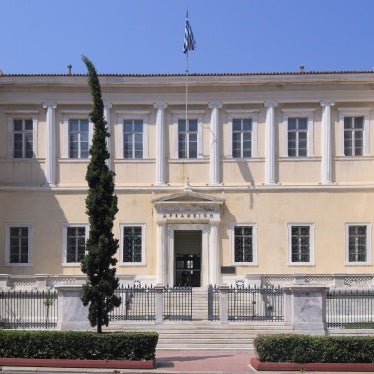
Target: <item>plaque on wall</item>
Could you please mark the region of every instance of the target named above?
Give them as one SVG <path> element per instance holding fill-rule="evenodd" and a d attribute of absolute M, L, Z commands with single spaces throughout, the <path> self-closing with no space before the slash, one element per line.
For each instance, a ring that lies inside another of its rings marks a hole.
<path fill-rule="evenodd" d="M 221 274 L 235 274 L 236 272 L 236 267 L 234 266 L 221 266 Z"/>

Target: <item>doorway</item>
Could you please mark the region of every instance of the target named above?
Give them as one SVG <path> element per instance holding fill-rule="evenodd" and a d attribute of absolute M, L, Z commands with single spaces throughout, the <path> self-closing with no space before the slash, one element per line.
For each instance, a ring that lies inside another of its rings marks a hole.
<path fill-rule="evenodd" d="M 175 285 L 182 287 L 190 286 L 193 287 L 201 287 L 201 260 L 202 238 L 202 230 L 176 230 L 174 233 L 174 242 L 175 264 Z"/>

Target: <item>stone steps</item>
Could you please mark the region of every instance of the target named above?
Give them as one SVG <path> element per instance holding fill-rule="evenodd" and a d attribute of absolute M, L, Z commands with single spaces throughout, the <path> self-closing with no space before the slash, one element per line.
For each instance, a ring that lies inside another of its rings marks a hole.
<path fill-rule="evenodd" d="M 154 331 L 159 333 L 159 341 L 156 349 L 181 350 L 195 349 L 216 350 L 237 350 L 254 351 L 253 341 L 258 334 L 271 334 L 279 332 L 292 333 L 292 329 L 281 322 L 249 321 L 243 321 L 223 323 L 219 321 L 208 321 L 208 290 L 205 288 L 193 288 L 192 301 L 192 321 L 172 321 L 168 320 L 158 324 L 153 321 L 114 321 L 110 323 L 108 330 L 115 331 Z M 236 304 L 236 311 L 243 311 L 242 315 L 248 315 L 248 305 L 243 304 L 243 300 L 239 300 Z M 171 298 L 167 306 L 172 310 L 180 300 Z M 136 297 L 132 300 L 134 309 L 137 305 L 138 301 L 140 305 L 141 300 L 136 301 Z"/>
<path fill-rule="evenodd" d="M 219 322 L 197 321 L 184 322 L 175 321 L 173 322 L 169 321 L 161 324 L 149 323 L 123 322 L 110 323 L 108 330 L 115 331 L 154 331 L 159 333 L 159 341 L 156 349 L 181 350 L 195 349 L 216 350 L 235 350 L 254 351 L 253 340 L 259 334 L 270 334 L 279 332 L 288 333 L 292 333 L 291 329 L 283 323 L 276 322 L 267 324 L 257 323 L 230 322 L 226 324 L 222 324 Z"/>

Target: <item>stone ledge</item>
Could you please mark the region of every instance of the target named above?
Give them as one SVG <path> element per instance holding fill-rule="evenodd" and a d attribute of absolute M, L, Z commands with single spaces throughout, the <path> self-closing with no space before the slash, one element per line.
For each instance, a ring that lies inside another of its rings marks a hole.
<path fill-rule="evenodd" d="M 278 362 L 262 362 L 255 358 L 250 358 L 250 365 L 258 371 L 299 371 L 303 370 L 308 371 L 318 371 L 341 372 L 374 372 L 374 363 L 300 363 Z"/>
<path fill-rule="evenodd" d="M 128 360 L 87 360 L 71 359 L 73 360 L 65 359 L 42 359 L 20 358 L 0 358 L 0 366 L 34 367 L 47 367 L 70 368 L 88 368 L 121 369 L 154 369 L 155 365 L 155 360 L 134 361 Z"/>

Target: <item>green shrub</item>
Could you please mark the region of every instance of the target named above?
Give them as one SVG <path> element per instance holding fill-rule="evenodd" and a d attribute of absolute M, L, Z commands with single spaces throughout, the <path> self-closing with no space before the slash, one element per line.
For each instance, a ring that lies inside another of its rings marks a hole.
<path fill-rule="evenodd" d="M 91 332 L 63 331 L 20 331 L 0 330 L 0 357 L 27 358 L 81 359 L 131 360 L 147 360 L 155 358 L 155 351 L 158 339 L 158 334 L 153 332 L 137 333 L 107 333 L 99 334 Z"/>
<path fill-rule="evenodd" d="M 338 337 L 282 334 L 276 335 L 260 335 L 256 337 L 254 344 L 260 361 L 267 362 L 296 362 L 300 363 L 311 362 L 321 362 L 325 363 L 329 362 L 352 363 L 374 363 L 374 337 L 366 336 L 357 337 L 353 336 Z"/>

